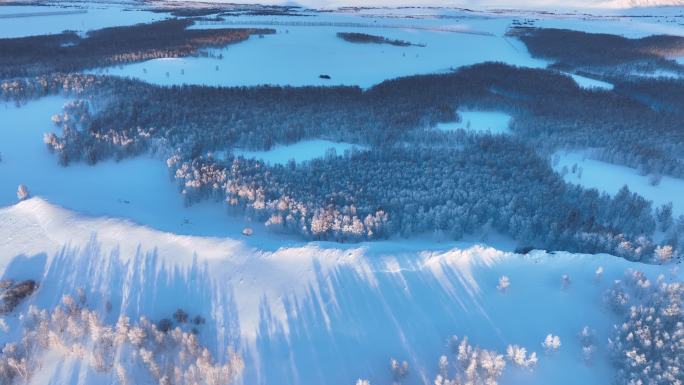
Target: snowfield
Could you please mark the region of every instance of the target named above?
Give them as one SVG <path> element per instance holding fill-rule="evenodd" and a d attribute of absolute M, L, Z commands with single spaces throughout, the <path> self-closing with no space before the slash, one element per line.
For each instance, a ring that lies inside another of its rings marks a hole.
<path fill-rule="evenodd" d="M 297 163 L 317 158 L 324 157 L 328 151 L 334 150 L 336 155 L 342 155 L 347 151 L 354 149 L 352 148 L 362 149 L 363 147 L 348 143 L 336 142 L 325 140 L 306 140 L 289 145 L 278 145 L 267 151 L 256 151 L 238 150 L 234 151 L 234 155 L 249 158 L 261 160 L 268 164 L 277 164 L 286 165 L 288 161 L 293 160 Z"/>
<path fill-rule="evenodd" d="M 460 122 L 440 123 L 436 126 L 437 129 L 447 131 L 462 129 L 473 132 L 497 134 L 506 134 L 510 132 L 509 128 L 511 116 L 505 113 L 494 111 L 462 111 L 460 110 L 456 112 L 460 118 Z"/>
<path fill-rule="evenodd" d="M 614 87 L 614 85 L 610 83 L 574 74 L 567 74 L 573 78 L 579 87 L 590 89 L 597 89 L 612 90 Z"/>
<path fill-rule="evenodd" d="M 577 255 L 536 251 L 524 257 L 483 246 L 416 252 L 393 252 L 381 247 L 377 249 L 372 245 L 342 247 L 317 243 L 268 251 L 253 247 L 238 239 L 183 236 L 157 231 L 122 220 L 102 217 L 87 217 L 59 207 L 38 197 L 0 209 L 0 266 L 4 278 L 40 280 L 38 292 L 20 306 L 19 312 L 30 304 L 47 309 L 57 304 L 63 294 L 73 294 L 77 287 L 87 292 L 88 305 L 112 324 L 120 313 L 133 317 L 143 315 L 154 321 L 169 316 L 178 308 L 207 318 L 198 337 L 215 355 L 229 345 L 236 346 L 246 362 L 242 384 L 352 384 L 360 376 L 377 384 L 390 383 L 389 358 L 409 361 L 410 369 L 406 384 L 430 384 L 437 371 L 437 358 L 448 351 L 444 342 L 452 335 L 468 336 L 473 344 L 503 352 L 508 344 L 519 344 L 541 355 L 535 372 L 509 367 L 500 381 L 504 383 L 548 384 L 609 383 L 613 375 L 603 344 L 615 320 L 602 303 L 602 292 L 628 268 L 638 268 L 652 275 L 668 272 L 669 267 L 636 264 L 608 255 Z M 60 357 L 46 357 L 53 365 L 44 365 L 33 380 L 36 384 L 47 378 L 60 384 L 110 383 L 113 378 L 71 361 L 60 363 Z M 580 358 L 580 345 L 576 335 L 585 324 L 595 330 L 600 342 L 594 361 L 588 366 Z M 561 337 L 562 345 L 558 353 L 544 356 L 540 344 L 549 332 Z M 511 285 L 505 293 L 496 290 L 497 282 L 501 275 L 509 276 Z M 568 288 L 561 290 L 561 274 L 568 274 L 572 282 Z M 597 282 L 594 274 L 601 265 L 606 275 Z M 19 325 L 15 315 L 6 316 L 9 325 Z M 105 301 L 111 302 L 111 312 L 104 309 Z"/>
<path fill-rule="evenodd" d="M 684 215 L 684 180 L 668 176 L 662 176 L 659 184 L 655 186 L 649 183 L 649 176 L 642 175 L 635 169 L 588 158 L 584 152 L 578 151 L 568 152 L 562 151 L 557 153 L 559 162 L 553 166 L 555 170 L 561 172 L 565 167 L 569 171 L 564 175 L 564 179 L 569 182 L 596 189 L 614 195 L 625 185 L 633 192 L 637 193 L 649 200 L 653 201 L 654 208 L 672 202 L 674 216 Z M 573 165 L 577 165 L 578 169 L 582 168 L 581 172 L 571 172 Z"/>
<path fill-rule="evenodd" d="M 130 25 L 167 19 L 168 15 L 161 13 L 155 13 L 148 11 L 129 8 L 124 5 L 108 4 L 104 5 L 79 3 L 65 6 L 0 6 L 0 38 L 22 37 L 26 36 L 61 33 L 66 30 L 84 33 L 90 30 L 118 26 Z"/>
<path fill-rule="evenodd" d="M 256 27 L 276 28 L 276 35 L 253 36 L 246 42 L 211 51 L 213 57 L 159 59 L 104 69 L 108 74 L 133 77 L 155 84 L 198 84 L 218 86 L 283 85 L 299 86 L 312 85 L 355 85 L 365 88 L 396 77 L 447 71 L 456 67 L 489 61 L 501 61 L 515 65 L 533 67 L 545 67 L 547 62 L 531 58 L 524 46 L 504 36 L 511 19 L 499 17 L 460 15 L 461 20 L 419 19 L 411 20 L 384 18 L 370 18 L 333 13 L 302 17 L 248 17 L 231 18 L 228 24 L 198 24 L 195 28 Z M 336 36 L 337 32 L 360 32 L 426 45 L 402 47 L 389 45 L 349 43 Z M 321 79 L 319 75 L 328 75 L 331 79 Z M 363 28 L 354 25 L 368 26 Z"/>

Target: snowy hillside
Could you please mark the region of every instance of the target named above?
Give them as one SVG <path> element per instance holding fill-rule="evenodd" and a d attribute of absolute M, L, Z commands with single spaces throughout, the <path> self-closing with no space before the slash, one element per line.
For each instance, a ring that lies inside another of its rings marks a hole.
<path fill-rule="evenodd" d="M 29 304 L 51 310 L 65 294 L 76 296 L 81 289 L 87 305 L 107 323 L 115 323 L 120 313 L 135 319 L 143 315 L 155 323 L 180 309 L 208 320 L 199 329 L 199 340 L 219 358 L 230 344 L 244 357 L 243 384 L 352 384 L 358 376 L 379 384 L 391 382 L 390 357 L 408 361 L 410 369 L 406 384 L 428 383 L 436 375 L 438 357 L 447 352 L 446 341 L 451 335 L 468 336 L 473 344 L 503 352 L 508 344 L 519 344 L 540 355 L 536 371 L 511 367 L 504 372 L 503 383 L 549 384 L 608 383 L 613 375 L 602 342 L 590 365 L 582 362 L 580 342 L 575 335 L 587 324 L 603 342 L 607 339 L 615 319 L 604 307 L 602 293 L 629 268 L 642 269 L 652 276 L 669 273 L 669 268 L 634 264 L 606 255 L 596 256 L 535 252 L 525 257 L 482 246 L 426 252 L 401 252 L 402 244 L 340 248 L 334 245 L 315 243 L 270 252 L 248 247 L 238 239 L 176 236 L 115 219 L 86 217 L 53 205 L 37 197 L 0 210 L 0 246 L 3 278 L 37 280 L 41 287 L 18 311 L 25 312 Z M 109 383 L 109 377 L 73 360 L 67 365 L 45 363 L 34 378 L 36 384 L 49 377 L 61 384 Z M 544 355 L 540 344 L 549 332 L 559 336 L 563 345 L 555 355 Z M 497 289 L 501 275 L 510 278 L 510 286 L 503 292 Z M 49 351 L 40 361 L 60 360 L 60 351 Z M 23 322 L 10 315 L 4 318 L 12 328 Z M 568 274 L 570 284 L 563 289 L 562 274 Z M 597 280 L 596 271 L 600 266 L 605 274 Z"/>

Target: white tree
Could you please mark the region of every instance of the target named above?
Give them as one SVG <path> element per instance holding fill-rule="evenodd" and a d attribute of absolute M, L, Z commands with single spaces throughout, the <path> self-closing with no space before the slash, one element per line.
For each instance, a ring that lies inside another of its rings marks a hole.
<path fill-rule="evenodd" d="M 370 382 L 368 380 L 364 379 L 359 379 L 357 380 L 355 385 L 370 385 Z"/>
<path fill-rule="evenodd" d="M 497 289 L 502 292 L 506 292 L 508 289 L 510 285 L 510 281 L 508 277 L 504 275 L 500 277 L 498 282 Z"/>
<path fill-rule="evenodd" d="M 674 253 L 673 248 L 673 247 L 669 245 L 665 245 L 663 246 L 659 246 L 655 248 L 654 255 L 656 260 L 661 263 L 665 263 L 669 262 L 672 258 Z"/>
<path fill-rule="evenodd" d="M 535 352 L 533 352 L 528 356 L 526 348 L 515 345 L 508 345 L 506 352 L 508 360 L 517 366 L 525 368 L 532 369 L 536 365 L 537 361 L 537 357 Z"/>
<path fill-rule="evenodd" d="M 21 184 L 18 187 L 17 192 L 17 196 L 18 200 L 22 201 L 27 199 L 30 197 L 30 193 L 28 189 L 25 185 Z"/>
<path fill-rule="evenodd" d="M 561 345 L 561 341 L 559 337 L 559 336 L 549 333 L 546 337 L 544 341 L 542 342 L 542 346 L 544 349 L 545 353 L 549 354 L 557 352 Z"/>

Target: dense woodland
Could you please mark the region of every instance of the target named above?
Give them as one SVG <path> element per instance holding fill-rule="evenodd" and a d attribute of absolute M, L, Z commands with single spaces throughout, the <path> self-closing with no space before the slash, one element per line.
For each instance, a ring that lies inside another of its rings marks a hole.
<path fill-rule="evenodd" d="M 79 160 L 94 164 L 105 158 L 123 158 L 153 151 L 165 157 L 188 205 L 202 199 L 224 200 L 263 221 L 273 229 L 298 233 L 308 238 L 349 241 L 436 231 L 456 238 L 485 226 L 512 236 L 524 245 L 573 251 L 612 252 L 631 259 L 651 258 L 657 246 L 648 238 L 659 222 L 673 244 L 679 240 L 670 210 L 656 219 L 654 206 L 625 189 L 614 198 L 564 183 L 551 169 L 548 154 L 560 148 L 592 148 L 598 157 L 639 168 L 645 173 L 684 176 L 684 160 L 676 155 L 684 152 L 683 112 L 681 108 L 658 109 L 638 95 L 655 95 L 659 83 L 647 80 L 617 83 L 615 92 L 580 88 L 571 78 L 553 70 L 520 68 L 498 63 L 483 63 L 443 74 L 413 76 L 386 81 L 365 91 L 357 87 L 257 87 L 155 86 L 136 80 L 94 75 L 54 73 L 1 82 L 0 97 L 19 102 L 47 94 L 64 93 L 77 98 L 52 119 L 61 130 L 45 135 L 45 141 L 63 166 Z M 315 138 L 361 144 L 366 150 L 343 154 L 330 153 L 323 159 L 284 166 L 268 166 L 260 162 L 231 156 L 234 148 L 265 150 L 277 145 Z M 505 111 L 513 116 L 512 135 L 475 135 L 462 130 L 447 133 L 433 128 L 438 122 L 458 120 L 457 108 Z M 188 22 L 172 21 L 153 24 L 178 28 L 182 37 Z"/>
<path fill-rule="evenodd" d="M 348 42 L 355 43 L 365 43 L 382 44 L 386 44 L 405 47 L 415 45 L 410 42 L 402 40 L 394 39 L 389 39 L 385 37 L 363 33 L 349 32 L 340 32 L 336 34 L 340 38 Z"/>
<path fill-rule="evenodd" d="M 523 41 L 532 55 L 538 57 L 553 61 L 555 67 L 567 70 L 572 69 L 580 69 L 603 72 L 623 72 L 627 73 L 635 71 L 651 72 L 660 69 L 683 73 L 684 68 L 668 57 L 680 56 L 684 54 L 684 37 L 665 35 L 655 35 L 636 39 L 632 39 L 616 35 L 583 32 L 561 29 L 521 27 L 516 27 L 509 31 L 509 35 L 514 36 Z"/>
<path fill-rule="evenodd" d="M 131 26 L 106 28 L 89 32 L 84 38 L 73 32 L 64 32 L 60 34 L 0 39 L 0 78 L 9 78 L 25 76 L 32 76 L 56 72 L 69 72 L 165 57 L 180 57 L 200 54 L 201 48 L 220 47 L 245 40 L 251 35 L 273 33 L 271 29 L 211 29 L 205 30 L 187 29 L 194 21 L 187 20 L 168 20 L 147 24 L 142 24 Z"/>

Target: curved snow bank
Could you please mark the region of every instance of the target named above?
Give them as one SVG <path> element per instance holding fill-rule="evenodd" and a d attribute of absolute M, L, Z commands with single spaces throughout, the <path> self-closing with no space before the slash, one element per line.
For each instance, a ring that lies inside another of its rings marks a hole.
<path fill-rule="evenodd" d="M 525 256 L 507 253 L 483 245 L 430 251 L 417 251 L 386 243 L 375 249 L 370 244 L 346 246 L 329 243 L 308 243 L 269 251 L 249 246 L 237 239 L 177 235 L 143 227 L 121 219 L 86 217 L 51 204 L 39 198 L 33 198 L 0 210 L 0 270 L 5 278 L 39 280 L 41 288 L 6 318 L 11 331 L 19 330 L 19 315 L 29 304 L 51 309 L 63 296 L 82 288 L 87 295 L 89 307 L 98 311 L 104 321 L 112 325 L 121 313 L 133 318 L 145 316 L 154 321 L 168 317 L 179 308 L 208 320 L 199 330 L 199 339 L 217 355 L 231 345 L 238 348 L 245 360 L 244 384 L 351 384 L 360 376 L 376 384 L 390 383 L 389 357 L 409 361 L 410 373 L 404 382 L 408 384 L 432 383 L 438 357 L 445 352 L 444 341 L 452 335 L 467 335 L 483 348 L 504 351 L 508 344 L 517 344 L 541 353 L 540 344 L 548 333 L 560 336 L 563 346 L 555 356 L 542 356 L 535 374 L 514 368 L 506 371 L 501 383 L 547 384 L 609 383 L 614 374 L 602 345 L 590 367 L 578 359 L 582 347 L 575 337 L 585 324 L 596 330 L 598 340 L 606 340 L 614 322 L 611 314 L 602 310 L 601 295 L 629 266 L 644 269 L 649 273 L 668 273 L 668 267 L 636 265 L 608 255 L 591 256 L 537 251 Z M 104 374 L 86 372 L 74 361 L 45 365 L 35 379 L 53 379 L 56 384 L 109 383 Z M 506 275 L 511 285 L 505 293 L 496 289 L 500 277 Z M 571 284 L 562 291 L 560 276 L 568 274 Z M 596 281 L 594 272 L 602 265 L 605 277 Z M 13 338 L 13 332 L 0 336 L 0 344 Z"/>

